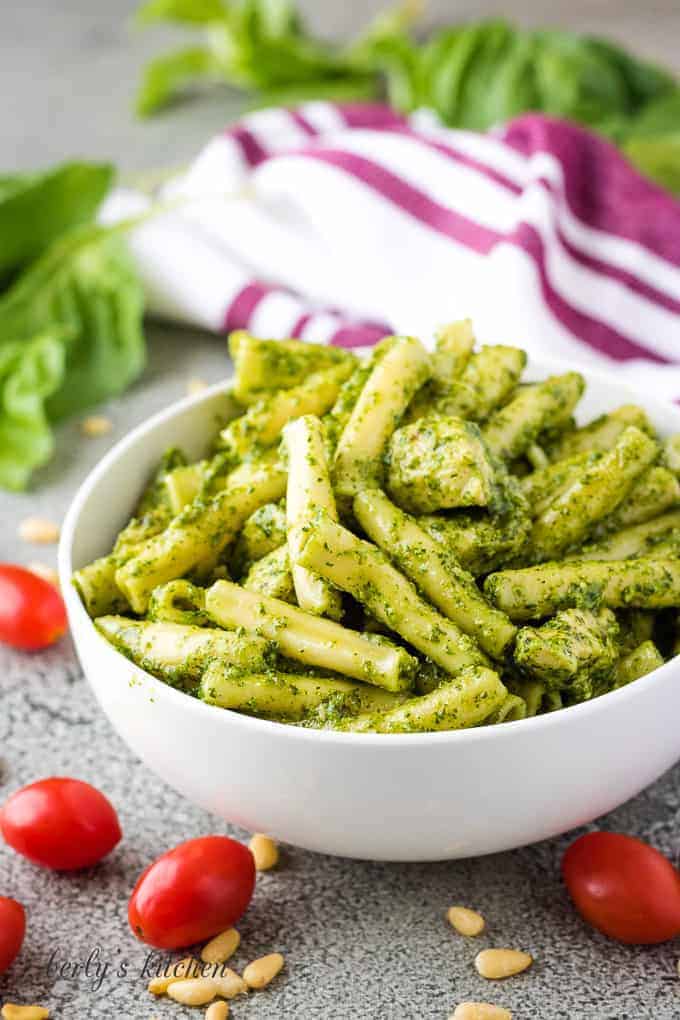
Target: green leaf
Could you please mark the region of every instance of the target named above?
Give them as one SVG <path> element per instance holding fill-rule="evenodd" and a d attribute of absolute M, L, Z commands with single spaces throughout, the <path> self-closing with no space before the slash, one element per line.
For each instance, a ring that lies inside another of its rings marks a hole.
<path fill-rule="evenodd" d="M 544 32 L 537 36 L 536 69 L 540 109 L 555 115 L 571 118 L 587 125 L 593 125 L 613 115 L 629 112 L 630 98 L 626 79 L 621 73 L 617 62 L 586 40 L 568 33 Z"/>
<path fill-rule="evenodd" d="M 676 135 L 680 130 L 680 87 L 675 87 L 672 91 L 646 105 L 628 125 L 628 134 L 634 137 L 645 136 L 659 136 L 667 133 Z"/>
<path fill-rule="evenodd" d="M 368 72 L 355 64 L 340 48 L 317 40 L 307 33 L 295 6 L 290 0 L 235 0 L 226 6 L 219 18 L 206 20 L 202 44 L 163 56 L 148 65 L 136 100 L 137 113 L 142 116 L 153 114 L 174 100 L 187 88 L 199 82 L 221 82 L 252 92 L 269 92 L 306 86 L 308 96 L 317 94 L 310 88 L 315 84 L 325 87 L 325 82 L 337 82 L 340 90 L 353 88 L 365 94 L 367 77 L 376 75 L 375 68 Z M 183 0 L 182 9 L 191 6 L 191 0 Z M 148 16 L 148 3 L 142 10 Z"/>
<path fill-rule="evenodd" d="M 64 333 L 66 354 L 66 378 L 64 386 L 49 400 L 50 417 L 58 417 L 78 411 L 121 391 L 138 375 L 144 365 L 145 349 L 142 327 L 143 293 L 136 269 L 122 236 L 125 226 L 109 227 L 93 225 L 75 231 L 58 241 L 33 265 L 26 271 L 0 300 L 0 336 L 5 340 L 27 339 L 43 330 L 56 329 Z"/>
<path fill-rule="evenodd" d="M 46 400 L 61 386 L 64 378 L 64 356 L 63 335 L 57 330 L 44 333 L 27 341 L 6 342 L 0 345 L 0 486 L 14 490 L 25 489 L 33 470 L 45 463 L 52 454 L 53 440 L 45 409 Z"/>
<path fill-rule="evenodd" d="M 670 191 L 680 195 L 680 130 L 674 135 L 644 137 L 634 138 L 624 144 L 623 150 L 628 159 L 644 173 Z"/>
<path fill-rule="evenodd" d="M 59 236 L 67 230 L 90 221 L 111 186 L 115 170 L 111 165 L 71 162 L 46 171 L 0 176 L 0 281 L 36 257 Z"/>
<path fill-rule="evenodd" d="M 614 137 L 627 157 L 640 170 L 658 183 L 672 192 L 680 195 L 680 88 L 675 87 L 672 91 L 647 104 L 635 118 L 629 119 Z"/>
<path fill-rule="evenodd" d="M 638 59 L 619 47 L 604 39 L 591 37 L 587 41 L 591 49 L 599 54 L 612 65 L 616 66 L 621 77 L 625 83 L 628 96 L 628 112 L 636 112 L 645 108 L 647 104 L 676 90 L 676 82 L 669 72 L 646 61 Z"/>
<path fill-rule="evenodd" d="M 353 64 L 366 75 L 374 74 L 374 95 L 380 92 L 380 85 L 376 72 L 380 72 L 384 75 L 390 104 L 400 111 L 410 111 L 419 105 L 420 56 L 417 48 L 403 31 L 392 34 L 375 32 L 361 39 L 357 45 L 349 50 L 348 54 Z"/>
<path fill-rule="evenodd" d="M 221 78 L 220 68 L 210 50 L 205 47 L 192 47 L 168 54 L 152 61 L 146 68 L 136 99 L 136 110 L 139 116 L 146 117 L 166 107 L 176 100 L 184 89 L 199 82 L 207 80 L 212 83 Z"/>
<path fill-rule="evenodd" d="M 254 38 L 285 39 L 292 37 L 301 37 L 305 34 L 300 16 L 293 3 L 288 0 L 241 0 L 240 11 L 237 4 L 232 7 L 232 20 L 238 19 L 246 30 L 250 31 Z"/>
<path fill-rule="evenodd" d="M 275 88 L 256 93 L 253 101 L 250 105 L 252 109 L 274 106 L 292 106 L 315 99 L 337 102 L 352 102 L 369 101 L 377 97 L 378 85 L 375 77 L 369 75 L 363 77 L 357 74 L 347 78 L 327 79 L 312 81 L 286 87 Z"/>
<path fill-rule="evenodd" d="M 212 25 L 207 33 L 208 43 L 225 82 L 247 90 L 263 90 L 298 85 L 309 82 L 350 78 L 355 71 L 349 61 L 330 46 L 314 40 L 305 34 L 297 19 L 275 21 L 262 15 L 263 0 L 246 0 L 230 20 Z"/>
<path fill-rule="evenodd" d="M 451 37 L 447 53 L 445 48 L 433 70 L 430 86 L 436 95 L 437 108 L 447 123 L 454 119 L 461 126 L 472 129 L 485 129 L 504 118 L 505 112 L 509 107 L 516 108 L 508 94 L 508 84 L 503 77 L 505 62 L 512 56 L 516 35 L 513 29 L 503 21 L 491 21 L 467 27 Z M 499 75 L 503 88 L 498 89 Z"/>
<path fill-rule="evenodd" d="M 169 21 L 197 25 L 205 24 L 225 17 L 226 9 L 221 0 L 147 0 L 137 11 L 134 17 L 135 24 L 143 27 L 161 21 Z"/>

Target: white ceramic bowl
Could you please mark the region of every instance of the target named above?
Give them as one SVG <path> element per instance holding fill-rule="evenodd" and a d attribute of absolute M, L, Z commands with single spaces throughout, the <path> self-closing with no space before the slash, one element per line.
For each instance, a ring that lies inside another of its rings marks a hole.
<path fill-rule="evenodd" d="M 104 711 L 122 738 L 154 772 L 192 801 L 224 819 L 318 852 L 379 860 L 420 861 L 479 855 L 520 846 L 558 834 L 607 812 L 642 790 L 680 758 L 680 659 L 621 690 L 550 715 L 468 731 L 414 735 L 360 735 L 301 729 L 251 718 L 192 699 L 136 667 L 99 636 L 69 581 L 73 571 L 109 550 L 158 458 L 169 445 L 179 445 L 193 458 L 201 455 L 215 430 L 216 416 L 230 407 L 227 383 L 175 404 L 133 431 L 110 451 L 81 487 L 65 520 L 59 554 L 60 572 L 74 641 L 85 672 Z M 658 405 L 603 376 L 587 372 L 588 388 L 578 416 L 584 421 L 631 399 L 644 406 L 661 433 L 680 432 L 680 410 L 670 405 Z M 533 379 L 575 366 L 541 360 L 530 367 Z"/>

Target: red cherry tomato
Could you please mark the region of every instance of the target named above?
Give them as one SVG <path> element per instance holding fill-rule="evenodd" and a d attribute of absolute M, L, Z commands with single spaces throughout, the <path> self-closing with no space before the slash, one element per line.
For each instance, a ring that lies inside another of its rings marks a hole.
<path fill-rule="evenodd" d="M 30 571 L 18 566 L 0 563 L 0 641 L 22 650 L 39 650 L 52 644 L 66 632 L 67 618 L 63 599 L 54 586 Z"/>
<path fill-rule="evenodd" d="M 657 850 L 638 840 L 625 835 L 605 832 L 593 832 L 580 837 L 567 849 L 562 862 L 563 877 L 575 906 L 585 920 L 609 937 L 628 944 L 650 944 L 663 942 L 680 934 L 680 875 L 673 865 Z"/>
<path fill-rule="evenodd" d="M 0 974 L 4 973 L 11 965 L 19 953 L 25 936 L 26 920 L 24 908 L 15 900 L 0 896 Z"/>
<path fill-rule="evenodd" d="M 225 836 L 214 835 L 185 842 L 161 856 L 142 873 L 131 895 L 128 911 L 129 924 L 137 938 L 159 949 L 172 950 L 208 939 L 233 925 L 244 913 L 251 899 L 255 883 L 255 869 L 252 853 L 244 845 Z"/>
<path fill-rule="evenodd" d="M 98 862 L 116 846 L 122 835 L 116 812 L 105 796 L 89 784 L 75 779 L 56 777 L 36 782 L 21 789 L 10 797 L 0 812 L 0 830 L 6 842 L 18 852 L 36 864 L 57 870 L 75 870 L 90 866 Z"/>

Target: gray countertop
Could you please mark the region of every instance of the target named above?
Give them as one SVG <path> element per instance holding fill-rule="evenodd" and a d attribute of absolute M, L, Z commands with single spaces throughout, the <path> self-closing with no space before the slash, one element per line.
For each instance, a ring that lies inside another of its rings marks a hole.
<path fill-rule="evenodd" d="M 447 1017 L 459 1000 L 486 999 L 510 1007 L 516 1020 L 669 1020 L 680 1016 L 680 986 L 675 968 L 678 945 L 633 950 L 610 942 L 584 927 L 569 906 L 559 879 L 558 859 L 572 834 L 534 847 L 477 860 L 412 866 L 358 862 L 322 857 L 286 847 L 279 870 L 260 878 L 252 907 L 240 926 L 243 947 L 235 964 L 276 948 L 286 954 L 287 972 L 269 990 L 233 1004 L 234 1018 L 361 1018 L 367 1020 L 422 1020 Z M 0 650 L 0 797 L 40 776 L 67 773 L 96 783 L 119 808 L 126 836 L 122 844 L 100 867 L 76 876 L 59 876 L 36 869 L 4 848 L 0 849 L 0 892 L 21 899 L 29 912 L 29 931 L 21 959 L 0 982 L 0 1001 L 36 1001 L 49 1005 L 55 1018 L 171 1018 L 190 1014 L 174 1003 L 152 1001 L 140 976 L 147 951 L 128 935 L 126 901 L 137 874 L 153 857 L 178 841 L 226 827 L 179 797 L 132 757 L 96 706 L 67 639 L 45 654 L 31 656 Z M 128 101 L 139 65 L 158 48 L 163 32 L 129 40 L 125 19 L 132 7 L 130 0 L 27 0 L 4 11 L 0 50 L 0 86 L 6 99 L 0 118 L 4 167 L 36 165 L 74 154 L 113 157 L 125 170 L 172 165 L 187 160 L 207 137 L 240 109 L 238 96 L 220 93 L 144 126 L 132 122 Z M 132 426 L 181 395 L 190 376 L 214 380 L 229 371 L 223 340 L 163 327 L 149 328 L 150 361 L 144 377 L 124 396 L 101 409 L 114 420 L 114 433 L 99 439 L 84 439 L 74 421 L 59 428 L 57 455 L 26 496 L 1 495 L 0 561 L 52 560 L 54 550 L 22 545 L 15 536 L 18 522 L 30 512 L 61 520 L 77 485 L 105 451 Z M 646 4 L 577 0 L 552 4 L 549 19 L 589 30 L 604 30 L 679 68 L 680 8 L 675 0 Z M 680 809 L 680 767 L 600 823 L 648 839 L 675 860 Z M 477 976 L 471 961 L 479 947 L 494 944 L 529 949 L 537 961 L 528 973 L 492 988 Z M 304 5 L 329 32 L 347 31 L 380 3 L 311 1 Z M 486 915 L 489 931 L 473 944 L 453 934 L 442 916 L 452 901 L 473 905 Z M 432 3 L 431 17 L 502 10 L 503 4 L 444 3 Z M 523 1 L 512 8 L 524 21 L 546 20 L 541 5 Z M 97 962 L 106 969 L 98 984 Z M 128 974 L 115 976 L 123 961 Z"/>

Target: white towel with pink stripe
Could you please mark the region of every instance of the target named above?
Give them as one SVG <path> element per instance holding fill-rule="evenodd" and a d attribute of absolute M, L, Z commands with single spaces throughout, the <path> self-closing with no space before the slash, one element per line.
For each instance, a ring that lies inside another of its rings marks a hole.
<path fill-rule="evenodd" d="M 517 344 L 532 352 L 614 370 L 665 397 L 680 398 L 680 203 L 640 176 L 610 144 L 574 125 L 535 114 L 526 115 L 487 135 L 446 128 L 427 110 L 405 118 L 382 106 L 311 102 L 294 110 L 270 109 L 252 113 L 207 145 L 186 172 L 162 188 L 167 210 L 136 227 L 132 243 L 145 284 L 150 314 L 220 332 L 243 327 L 264 338 L 296 336 L 312 342 L 356 346 L 373 343 L 387 332 L 413 333 L 428 343 L 439 324 L 470 316 L 481 342 Z M 103 214 L 111 222 L 144 210 L 153 200 L 127 190 L 110 197 Z"/>

